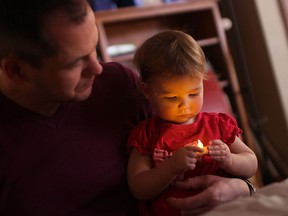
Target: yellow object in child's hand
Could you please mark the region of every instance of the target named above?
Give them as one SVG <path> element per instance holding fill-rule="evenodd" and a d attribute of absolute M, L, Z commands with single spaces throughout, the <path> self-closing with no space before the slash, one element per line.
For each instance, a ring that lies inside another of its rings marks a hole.
<path fill-rule="evenodd" d="M 197 156 L 201 156 L 206 155 L 210 152 L 208 152 L 208 147 L 207 146 L 203 146 L 202 142 L 199 140 L 197 142 L 197 147 L 198 147 L 204 150 L 202 151 L 204 152 L 196 152 Z"/>

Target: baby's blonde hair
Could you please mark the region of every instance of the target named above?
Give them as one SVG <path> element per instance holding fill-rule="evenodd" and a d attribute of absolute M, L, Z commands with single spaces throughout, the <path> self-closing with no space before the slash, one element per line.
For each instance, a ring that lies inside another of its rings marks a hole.
<path fill-rule="evenodd" d="M 157 34 L 146 40 L 139 48 L 136 53 L 134 57 L 134 63 L 136 67 L 140 74 L 142 81 L 146 82 L 149 79 L 154 76 L 163 75 L 171 76 L 171 77 L 175 76 L 190 75 L 195 77 L 199 77 L 204 75 L 205 65 L 205 56 L 202 49 L 194 39 L 189 35 L 181 31 L 177 30 L 168 30 Z"/>

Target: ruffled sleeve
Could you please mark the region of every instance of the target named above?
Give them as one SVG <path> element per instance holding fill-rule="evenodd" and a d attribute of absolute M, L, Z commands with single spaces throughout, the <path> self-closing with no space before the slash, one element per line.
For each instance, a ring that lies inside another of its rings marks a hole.
<path fill-rule="evenodd" d="M 243 132 L 238 126 L 236 120 L 232 117 L 228 115 L 223 113 L 219 113 L 219 126 L 222 139 L 222 141 L 229 145 L 233 143 L 235 140 L 236 136 L 239 137 Z"/>
<path fill-rule="evenodd" d="M 154 133 L 157 128 L 155 125 L 154 119 L 149 119 L 143 121 L 133 129 L 129 136 L 128 141 L 128 151 L 131 151 L 132 147 L 136 148 L 141 154 L 151 154 L 153 147 L 153 135 L 152 130 Z"/>

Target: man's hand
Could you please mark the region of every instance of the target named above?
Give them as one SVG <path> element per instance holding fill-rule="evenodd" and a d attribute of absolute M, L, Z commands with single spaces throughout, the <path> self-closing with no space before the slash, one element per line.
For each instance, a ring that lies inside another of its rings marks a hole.
<path fill-rule="evenodd" d="M 212 209 L 220 204 L 230 201 L 243 196 L 248 196 L 250 193 L 249 189 L 247 185 L 243 180 L 235 178 L 228 178 L 211 175 L 205 175 L 188 179 L 186 181 L 180 182 L 175 183 L 176 187 L 183 189 L 189 190 L 194 189 L 202 189 L 203 191 L 195 195 L 189 197 L 183 198 L 175 198 L 171 197 L 166 201 L 173 207 L 181 210 L 181 216 L 195 216 L 206 212 Z"/>

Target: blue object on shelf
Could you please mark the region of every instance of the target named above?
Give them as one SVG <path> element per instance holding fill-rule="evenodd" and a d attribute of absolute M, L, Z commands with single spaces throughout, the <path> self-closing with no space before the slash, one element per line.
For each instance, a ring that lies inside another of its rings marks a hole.
<path fill-rule="evenodd" d="M 113 9 L 118 7 L 118 8 L 122 7 L 133 6 L 135 5 L 135 1 L 133 0 L 92 0 L 91 2 L 91 6 L 94 11 L 105 10 Z"/>
<path fill-rule="evenodd" d="M 115 7 L 115 3 L 111 0 L 93 0 L 91 5 L 93 10 L 96 11 L 103 10 L 107 10 L 111 9 Z"/>

